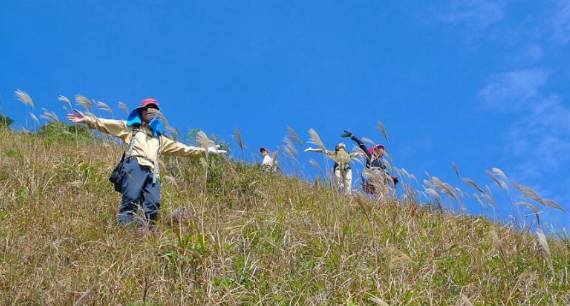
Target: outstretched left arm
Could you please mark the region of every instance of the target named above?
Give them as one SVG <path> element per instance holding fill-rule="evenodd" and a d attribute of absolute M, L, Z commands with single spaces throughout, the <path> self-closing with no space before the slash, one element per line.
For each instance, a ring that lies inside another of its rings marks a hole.
<path fill-rule="evenodd" d="M 183 156 L 197 156 L 206 153 L 206 149 L 201 147 L 190 146 L 173 140 L 165 136 L 161 136 L 161 141 L 162 143 L 160 149 L 160 154 Z M 222 154 L 227 152 L 224 150 L 220 150 L 215 147 L 210 147 L 207 151 L 214 154 Z"/>
<path fill-rule="evenodd" d="M 327 155 L 334 155 L 334 152 L 325 149 L 319 148 L 314 148 L 310 147 L 306 149 L 303 151 L 308 152 L 323 153 Z"/>
<path fill-rule="evenodd" d="M 358 151 L 359 152 L 354 152 L 350 153 L 350 158 L 353 159 L 360 157 L 367 157 L 367 155 L 362 152 Z"/>

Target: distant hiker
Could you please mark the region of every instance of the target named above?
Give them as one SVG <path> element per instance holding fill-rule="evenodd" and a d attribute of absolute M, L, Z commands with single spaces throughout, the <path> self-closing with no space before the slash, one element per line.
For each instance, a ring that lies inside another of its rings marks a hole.
<path fill-rule="evenodd" d="M 74 110 L 75 114 L 67 114 L 68 119 L 74 123 L 83 123 L 104 133 L 118 137 L 125 142 L 128 146 L 119 165 L 113 173 L 117 177 L 113 177 L 116 190 L 121 192 L 122 196 L 118 217 L 120 225 L 135 224 L 142 225 L 135 217 L 136 210 L 141 204 L 147 222 L 152 225 L 156 222 L 160 205 L 160 187 L 158 158 L 160 154 L 168 154 L 182 156 L 195 156 L 205 153 L 206 149 L 199 147 L 188 146 L 164 136 L 164 118 L 159 110 L 159 102 L 153 98 L 148 98 L 143 100 L 140 106 L 131 112 L 126 121 L 97 118 L 93 116 L 87 116 L 78 110 Z M 210 147 L 207 152 L 217 154 L 226 152 L 215 147 Z"/>
<path fill-rule="evenodd" d="M 345 130 L 341 136 L 345 138 L 349 138 L 354 141 L 365 154 L 367 158 L 366 162 L 366 166 L 362 174 L 363 186 L 363 191 L 374 194 L 378 194 L 382 189 L 393 190 L 398 182 L 398 178 L 390 175 L 388 170 L 388 166 L 383 158 L 384 154 L 384 146 L 380 144 L 377 144 L 370 148 L 367 148 L 363 141 L 354 135 L 349 131 Z"/>
<path fill-rule="evenodd" d="M 271 156 L 269 151 L 266 147 L 262 147 L 258 150 L 262 156 L 262 160 L 261 165 L 262 169 L 267 172 L 275 172 L 279 170 L 277 163 L 277 162 L 274 157 Z"/>
<path fill-rule="evenodd" d="M 346 145 L 343 143 L 338 143 L 335 148 L 335 152 L 324 149 L 318 148 L 310 148 L 305 149 L 305 152 L 317 152 L 324 153 L 328 157 L 335 161 L 333 168 L 334 173 L 337 186 L 340 192 L 347 194 L 351 194 L 352 190 L 352 175 L 351 162 L 359 153 L 348 153 L 346 149 Z"/>

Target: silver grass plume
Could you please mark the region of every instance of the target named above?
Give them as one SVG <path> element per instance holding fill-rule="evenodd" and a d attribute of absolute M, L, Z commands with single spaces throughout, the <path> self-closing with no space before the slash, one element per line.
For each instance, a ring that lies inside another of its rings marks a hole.
<path fill-rule="evenodd" d="M 290 137 L 286 136 L 284 138 L 284 146 L 289 153 L 293 156 L 297 156 L 299 155 L 298 151 L 293 143 L 293 141 Z"/>
<path fill-rule="evenodd" d="M 105 111 L 112 114 L 113 112 L 112 108 L 107 104 L 101 101 L 96 101 L 95 103 L 98 109 Z"/>
<path fill-rule="evenodd" d="M 236 128 L 233 133 L 233 137 L 239 148 L 242 153 L 243 154 L 246 147 L 242 137 L 241 132 L 239 129 L 240 128 Z"/>
<path fill-rule="evenodd" d="M 288 126 L 287 129 L 287 135 L 286 137 L 293 143 L 291 144 L 295 144 L 299 146 L 302 146 L 303 143 L 299 135 L 298 134 L 292 127 Z"/>
<path fill-rule="evenodd" d="M 34 108 L 34 104 L 33 100 L 29 94 L 28 94 L 24 91 L 20 89 L 17 89 L 14 93 L 16 97 L 19 101 L 25 105 L 29 106 L 33 108 Z"/>
<path fill-rule="evenodd" d="M 206 156 L 208 153 L 208 148 L 215 146 L 215 145 L 214 141 L 210 140 L 207 135 L 203 131 L 199 131 L 196 136 L 196 139 L 200 146 L 205 149 L 206 153 Z"/>
<path fill-rule="evenodd" d="M 538 229 L 536 233 L 539 244 L 543 252 L 543 254 L 545 258 L 552 273 L 554 271 L 552 262 L 552 258 L 549 246 L 545 235 L 542 229 Z"/>
<path fill-rule="evenodd" d="M 166 132 L 167 132 L 171 135 L 174 140 L 178 139 L 179 133 L 179 132 L 176 128 L 169 126 L 171 125 L 166 125 L 165 128 Z"/>
<path fill-rule="evenodd" d="M 473 193 L 473 196 L 480 205 L 481 207 L 485 207 L 488 206 L 484 203 L 479 194 L 475 193 Z"/>
<path fill-rule="evenodd" d="M 462 305 L 467 306 L 473 306 L 473 303 L 463 294 L 461 294 L 461 301 Z"/>
<path fill-rule="evenodd" d="M 388 134 L 386 129 L 384 125 L 380 120 L 377 124 L 377 127 L 387 142 L 388 142 Z"/>
<path fill-rule="evenodd" d="M 312 128 L 310 128 L 308 132 L 309 132 L 311 140 L 310 143 L 314 144 L 324 151 L 326 148 L 320 137 L 316 131 Z"/>
<path fill-rule="evenodd" d="M 435 189 L 431 188 L 425 188 L 424 190 L 426 194 L 430 196 L 435 199 L 440 200 L 441 198 L 439 194 Z"/>
<path fill-rule="evenodd" d="M 522 201 L 518 201 L 520 202 L 515 202 L 513 205 L 517 206 L 521 206 L 526 208 L 532 211 L 535 216 L 537 220 L 537 224 L 541 225 L 540 224 L 540 210 L 535 206 L 528 202 Z"/>
<path fill-rule="evenodd" d="M 151 108 L 147 111 L 152 115 L 152 118 L 161 120 L 163 122 L 165 130 L 170 133 L 173 131 L 174 131 L 173 135 L 178 133 L 176 131 L 171 125 L 170 126 L 168 119 L 165 117 L 163 113 L 156 109 Z"/>
<path fill-rule="evenodd" d="M 495 172 L 487 170 L 485 172 L 490 179 L 502 189 L 504 190 L 508 190 L 509 189 L 507 183 L 498 176 L 497 176 Z"/>
<path fill-rule="evenodd" d="M 30 116 L 34 122 L 39 123 L 39 119 L 38 118 L 35 114 L 31 113 L 30 112 Z"/>
<path fill-rule="evenodd" d="M 432 181 L 433 185 L 440 189 L 442 191 L 447 194 L 454 199 L 458 201 L 459 197 L 456 192 L 454 188 L 449 184 L 445 183 L 439 179 L 440 178 L 434 176 L 433 178 L 432 176 Z"/>
<path fill-rule="evenodd" d="M 472 179 L 468 178 L 463 178 L 464 182 L 473 188 L 478 192 L 480 193 L 484 193 L 485 191 L 475 183 Z"/>
<path fill-rule="evenodd" d="M 368 144 L 372 146 L 376 144 L 376 142 L 371 139 L 366 137 L 362 137 L 361 139 L 363 142 Z"/>
<path fill-rule="evenodd" d="M 82 106 L 87 110 L 91 110 L 93 106 L 93 102 L 88 98 L 82 95 L 76 95 L 75 98 L 76 103 Z"/>
<path fill-rule="evenodd" d="M 63 103 L 63 108 L 66 112 L 70 112 L 73 108 L 70 99 L 62 95 L 59 95 L 57 99 L 59 101 L 62 103 Z"/>
<path fill-rule="evenodd" d="M 121 101 L 119 101 L 118 104 L 118 108 L 124 112 L 125 114 L 129 114 L 129 110 L 127 105 L 125 105 L 127 104 Z"/>
<path fill-rule="evenodd" d="M 94 113 L 93 115 L 93 113 L 89 111 L 85 111 L 84 114 L 87 116 L 92 117 L 96 117 Z"/>
<path fill-rule="evenodd" d="M 291 160 L 296 161 L 295 153 L 291 151 L 291 149 L 287 146 L 283 146 L 283 151 L 284 151 L 286 156 L 291 159 Z"/>
<path fill-rule="evenodd" d="M 417 182 L 417 178 L 413 174 L 409 173 L 406 169 L 402 168 L 399 169 L 400 172 L 403 176 L 408 178 L 416 182 Z"/>
<path fill-rule="evenodd" d="M 486 190 L 481 194 L 484 199 L 491 205 L 494 207 L 496 207 L 496 203 L 494 199 L 491 194 L 491 190 L 487 187 L 489 186 L 485 186 Z"/>
<path fill-rule="evenodd" d="M 310 159 L 309 162 L 309 164 L 317 169 L 317 170 L 322 171 L 322 169 L 319 163 L 314 160 L 315 159 Z"/>
<path fill-rule="evenodd" d="M 44 108 L 42 108 L 43 113 L 40 116 L 40 118 L 47 120 L 47 121 L 58 122 L 59 120 L 58 116 L 55 113 L 48 110 Z"/>
<path fill-rule="evenodd" d="M 461 173 L 459 168 L 457 164 L 456 164 L 453 160 L 451 164 L 454 171 L 456 175 L 460 180 L 461 177 Z"/>
<path fill-rule="evenodd" d="M 491 170 L 495 175 L 500 177 L 504 180 L 508 180 L 508 178 L 503 170 L 502 170 L 498 168 L 492 168 Z"/>
<path fill-rule="evenodd" d="M 376 305 L 383 306 L 389 306 L 389 304 L 383 300 L 381 298 L 371 294 L 369 294 L 368 300 Z"/>
<path fill-rule="evenodd" d="M 554 201 L 552 200 L 544 199 L 535 191 L 531 188 L 527 186 L 520 184 L 516 182 L 512 182 L 513 186 L 518 190 L 526 197 L 531 199 L 539 203 L 544 206 L 557 209 L 561 211 L 566 212 L 564 208 Z"/>
<path fill-rule="evenodd" d="M 271 155 L 271 159 L 272 158 L 274 162 L 274 166 L 275 166 L 278 159 L 279 153 L 279 151 L 278 150 L 274 150 Z"/>

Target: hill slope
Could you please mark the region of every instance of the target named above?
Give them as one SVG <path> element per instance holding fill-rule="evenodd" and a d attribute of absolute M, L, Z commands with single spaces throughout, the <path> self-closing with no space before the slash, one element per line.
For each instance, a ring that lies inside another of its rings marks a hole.
<path fill-rule="evenodd" d="M 121 151 L 116 146 L 95 141 L 59 139 L 14 133 L 0 129 L 0 255 L 0 304 L 7 304 L 174 304 L 252 303 L 349 304 L 465 304 L 493 303 L 570 304 L 570 243 L 566 241 L 549 241 L 551 261 L 534 237 L 496 225 L 481 218 L 458 216 L 432 211 L 413 203 L 375 202 L 340 196 L 330 189 L 295 179 L 264 175 L 259 169 L 219 159 L 210 159 L 208 168 L 198 160 L 166 158 L 163 165 L 161 222 L 154 231 L 120 228 L 115 221 L 120 194 L 113 192 L 107 178 Z"/>

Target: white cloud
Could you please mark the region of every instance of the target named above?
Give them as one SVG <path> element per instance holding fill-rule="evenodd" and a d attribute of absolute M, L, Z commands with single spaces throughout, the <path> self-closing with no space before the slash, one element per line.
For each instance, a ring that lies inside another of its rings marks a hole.
<path fill-rule="evenodd" d="M 551 21 L 553 28 L 553 37 L 556 42 L 563 44 L 567 44 L 570 40 L 570 0 L 559 0 L 556 5 L 553 12 Z"/>
<path fill-rule="evenodd" d="M 535 179 L 545 175 L 552 175 L 565 168 L 570 164 L 570 106 L 564 104 L 559 96 L 550 96 L 545 98 L 539 97 L 532 102 L 522 113 L 520 119 L 510 126 L 506 141 L 507 154 L 511 155 L 518 163 L 515 174 L 522 179 Z"/>
<path fill-rule="evenodd" d="M 491 25 L 496 23 L 502 20 L 504 16 L 503 7 L 502 3 L 498 1 L 484 0 L 457 0 L 452 1 L 450 9 L 442 13 L 438 14 L 438 19 L 443 22 L 453 24 L 462 24 L 472 29 L 483 30 Z"/>
<path fill-rule="evenodd" d="M 529 106 L 532 112 L 529 122 L 529 125 L 538 129 L 549 131 L 553 133 L 570 136 L 570 107 L 564 104 L 559 96 L 551 96 Z"/>
<path fill-rule="evenodd" d="M 570 165 L 570 105 L 565 104 L 559 95 L 545 95 L 542 91 L 548 80 L 550 73 L 543 69 L 527 69 L 525 70 L 515 70 L 494 75 L 489 78 L 487 84 L 479 91 L 479 96 L 484 104 L 491 110 L 510 113 L 515 115 L 519 118 L 508 128 L 505 141 L 506 152 L 512 160 L 517 162 L 516 171 L 516 176 L 522 179 L 535 179 L 547 174 L 553 174 Z"/>
<path fill-rule="evenodd" d="M 509 60 L 515 63 L 526 63 L 539 61 L 543 55 L 543 49 L 539 44 L 531 43 L 527 45 L 519 48 L 514 49 L 512 54 Z"/>
<path fill-rule="evenodd" d="M 494 75 L 490 77 L 483 89 L 479 90 L 479 96 L 486 106 L 494 110 L 503 111 L 517 111 L 523 109 L 534 98 L 538 95 L 540 90 L 548 80 L 549 72 L 542 69 L 528 69 L 526 70 L 515 70 L 508 72 Z"/>

